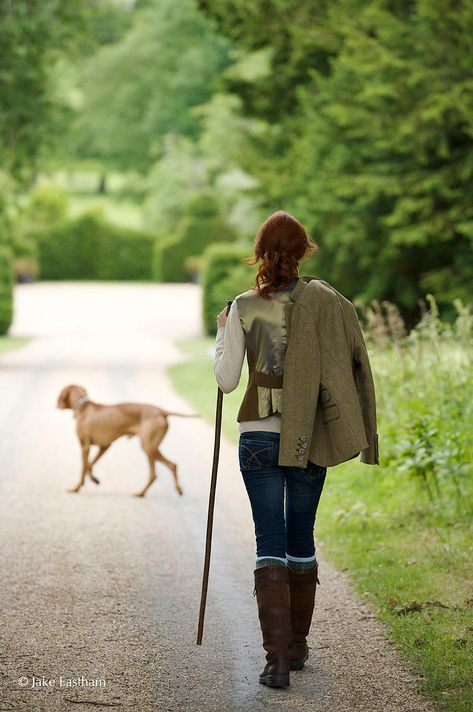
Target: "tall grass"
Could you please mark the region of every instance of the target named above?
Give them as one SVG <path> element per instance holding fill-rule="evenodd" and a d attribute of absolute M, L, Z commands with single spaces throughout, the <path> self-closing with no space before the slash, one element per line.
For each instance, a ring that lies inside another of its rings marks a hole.
<path fill-rule="evenodd" d="M 415 480 L 429 501 L 443 507 L 453 507 L 459 512 L 466 508 L 466 496 L 471 488 L 473 441 L 473 313 L 458 299 L 454 301 L 457 317 L 453 323 L 445 323 L 440 320 L 435 298 L 428 293 L 419 323 L 408 334 L 395 306 L 389 303 L 374 303 L 366 312 L 366 338 L 373 354 L 373 366 L 377 387 L 383 464 L 399 473 L 404 473 Z"/>

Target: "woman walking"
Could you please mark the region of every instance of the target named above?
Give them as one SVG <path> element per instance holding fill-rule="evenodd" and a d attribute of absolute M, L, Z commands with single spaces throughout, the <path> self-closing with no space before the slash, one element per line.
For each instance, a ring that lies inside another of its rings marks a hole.
<path fill-rule="evenodd" d="M 363 463 L 378 464 L 374 388 L 366 350 L 353 305 L 323 280 L 299 276 L 299 262 L 317 250 L 304 228 L 294 217 L 283 211 L 277 211 L 263 223 L 256 238 L 253 258 L 248 263 L 261 261 L 253 288 L 235 297 L 227 318 L 225 307 L 218 316 L 214 369 L 218 385 L 225 394 L 238 387 L 246 352 L 249 372 L 247 388 L 237 416 L 240 434 L 238 452 L 240 468 L 251 506 L 256 536 L 255 592 L 267 663 L 259 678 L 260 683 L 273 687 L 285 687 L 290 684 L 289 670 L 302 670 L 308 657 L 307 639 L 312 619 L 318 575 L 318 565 L 313 533 L 317 510 L 329 466 L 357 456 L 361 451 Z"/>

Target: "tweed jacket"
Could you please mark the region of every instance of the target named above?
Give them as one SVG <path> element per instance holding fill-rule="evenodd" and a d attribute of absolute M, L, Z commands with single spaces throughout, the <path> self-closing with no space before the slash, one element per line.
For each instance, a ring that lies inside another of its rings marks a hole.
<path fill-rule="evenodd" d="M 290 296 L 294 303 L 288 325 L 288 345 L 284 357 L 279 465 L 306 467 L 309 461 L 322 466 L 333 466 L 354 458 L 361 453 L 360 461 L 367 464 L 379 464 L 375 390 L 368 354 L 356 312 L 352 303 L 324 280 L 308 276 L 300 277 Z"/>

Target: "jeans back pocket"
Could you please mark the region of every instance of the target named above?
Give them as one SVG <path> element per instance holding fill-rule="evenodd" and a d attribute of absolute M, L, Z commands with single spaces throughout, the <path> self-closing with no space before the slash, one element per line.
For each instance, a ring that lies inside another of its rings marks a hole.
<path fill-rule="evenodd" d="M 239 458 L 240 470 L 257 470 L 267 468 L 274 466 L 274 460 L 277 442 L 255 436 L 240 437 L 238 452 Z"/>

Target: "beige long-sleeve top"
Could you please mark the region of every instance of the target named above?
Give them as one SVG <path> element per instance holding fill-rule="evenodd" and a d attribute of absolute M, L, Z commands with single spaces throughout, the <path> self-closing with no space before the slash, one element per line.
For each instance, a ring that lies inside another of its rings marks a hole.
<path fill-rule="evenodd" d="M 214 372 L 218 385 L 223 393 L 229 393 L 236 389 L 239 384 L 246 351 L 245 334 L 241 324 L 236 299 L 231 306 L 225 326 L 219 328 L 217 332 L 214 357 Z M 244 421 L 239 424 L 239 432 L 258 431 L 280 432 L 281 414 L 275 414 L 258 420 Z"/>

